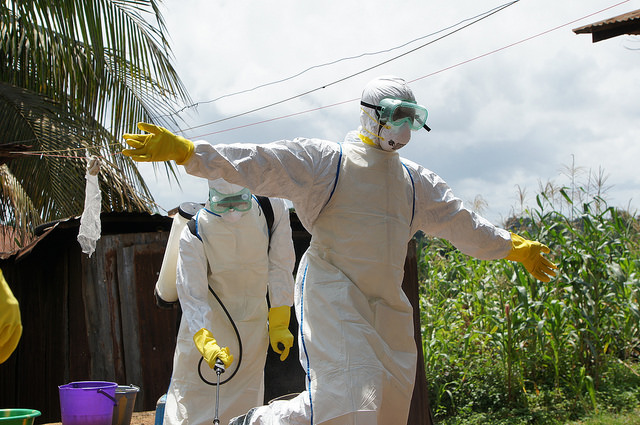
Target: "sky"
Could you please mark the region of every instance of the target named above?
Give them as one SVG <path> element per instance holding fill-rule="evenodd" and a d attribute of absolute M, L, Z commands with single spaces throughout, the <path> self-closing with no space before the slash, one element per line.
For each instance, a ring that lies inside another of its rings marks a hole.
<path fill-rule="evenodd" d="M 543 185 L 594 188 L 593 177 L 607 178 L 601 185 L 607 204 L 637 212 L 640 207 L 640 36 L 625 35 L 592 44 L 591 34 L 574 34 L 573 29 L 640 8 L 640 0 L 522 0 L 514 2 L 479 0 L 436 1 L 432 0 L 369 1 L 327 0 L 320 2 L 285 0 L 251 2 L 232 0 L 164 0 L 161 7 L 174 56 L 174 64 L 195 105 L 179 113 L 179 126 L 170 130 L 190 139 L 219 143 L 261 143 L 303 137 L 340 141 L 359 125 L 359 98 L 366 83 L 379 75 L 395 75 L 407 80 L 419 103 L 428 108 L 431 132 L 415 131 L 410 142 L 399 154 L 437 173 L 451 186 L 453 193 L 496 225 L 523 209 L 536 206 L 535 198 Z M 188 201 L 204 202 L 208 194 L 207 181 L 190 176 L 178 166 L 179 185 L 169 181 L 163 168 L 141 163 L 139 167 L 162 213 Z"/>

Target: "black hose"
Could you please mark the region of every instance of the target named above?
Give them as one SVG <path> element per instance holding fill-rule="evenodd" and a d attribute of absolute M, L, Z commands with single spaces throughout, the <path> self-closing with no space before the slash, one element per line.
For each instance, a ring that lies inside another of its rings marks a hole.
<path fill-rule="evenodd" d="M 224 384 L 232 379 L 238 371 L 241 364 L 243 351 L 241 338 L 237 327 L 235 323 L 223 302 L 221 300 L 210 286 L 207 287 L 211 293 L 216 299 L 222 308 L 234 330 L 238 341 L 239 349 L 237 365 L 231 376 L 219 383 L 213 382 L 208 381 L 203 375 L 201 371 L 202 363 L 204 359 L 202 356 L 198 364 L 198 373 L 202 381 L 207 384 L 212 386 L 216 386 Z"/>

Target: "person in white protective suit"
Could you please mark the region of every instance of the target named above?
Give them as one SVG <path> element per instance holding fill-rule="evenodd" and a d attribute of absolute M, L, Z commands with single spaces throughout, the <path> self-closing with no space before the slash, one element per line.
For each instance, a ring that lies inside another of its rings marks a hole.
<path fill-rule="evenodd" d="M 176 160 L 189 174 L 211 178 L 222 177 L 258 192 L 291 199 L 302 223 L 312 236 L 310 246 L 302 258 L 296 279 L 295 308 L 299 323 L 300 360 L 307 375 L 306 390 L 293 399 L 255 408 L 233 420 L 232 424 L 402 424 L 407 422 L 416 371 L 417 349 L 413 334 L 412 308 L 401 287 L 408 242 L 419 229 L 428 235 L 449 240 L 462 252 L 480 259 L 506 259 L 520 261 L 537 278 L 548 282 L 556 266 L 541 254 L 550 252 L 547 247 L 499 228 L 467 209 L 438 175 L 414 162 L 400 157 L 397 150 L 409 142 L 412 130 L 426 129 L 427 109 L 416 103 L 413 92 L 401 78 L 386 76 L 372 80 L 363 90 L 360 107 L 360 127 L 347 135 L 343 143 L 301 138 L 265 144 L 211 144 L 201 141 L 193 142 L 172 134 L 165 129 L 143 123 L 138 128 L 151 134 L 124 135 L 131 149 L 122 152 L 138 161 Z"/>
<path fill-rule="evenodd" d="M 183 312 L 175 350 L 172 377 L 166 399 L 164 425 L 188 425 L 210 424 L 215 415 L 217 376 L 213 369 L 217 358 L 223 361 L 226 370 L 220 377 L 218 418 L 225 424 L 232 418 L 264 402 L 263 372 L 270 338 L 272 347 L 284 361 L 295 339 L 288 329 L 293 295 L 293 272 L 295 260 L 288 209 L 283 199 L 269 198 L 273 214 L 273 228 L 268 228 L 264 209 L 246 188 L 218 179 L 209 181 L 210 197 L 204 208 L 199 210 L 181 233 L 177 263 L 177 294 Z M 271 309 L 267 304 L 267 290 Z"/>

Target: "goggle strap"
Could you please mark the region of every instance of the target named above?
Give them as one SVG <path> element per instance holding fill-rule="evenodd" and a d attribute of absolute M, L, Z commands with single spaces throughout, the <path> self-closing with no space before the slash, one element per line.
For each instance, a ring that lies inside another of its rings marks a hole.
<path fill-rule="evenodd" d="M 373 105 L 363 101 L 362 101 L 359 103 L 363 106 L 371 108 L 377 111 L 379 111 L 383 108 L 379 105 Z"/>
<path fill-rule="evenodd" d="M 380 118 L 380 112 L 382 109 L 383 108 L 379 105 L 373 105 L 363 101 L 360 102 L 361 106 L 363 106 L 368 107 L 374 109 L 378 118 Z"/>

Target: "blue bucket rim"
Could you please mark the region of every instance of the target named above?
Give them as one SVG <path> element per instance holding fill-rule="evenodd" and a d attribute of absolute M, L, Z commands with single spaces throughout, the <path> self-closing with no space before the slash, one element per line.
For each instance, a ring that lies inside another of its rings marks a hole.
<path fill-rule="evenodd" d="M 4 409 L 0 409 L 0 418 L 9 418 L 13 419 L 28 418 L 37 417 L 41 415 L 41 412 L 35 409 L 17 408 L 6 408 Z M 7 412 L 11 413 L 16 412 L 21 414 L 17 416 L 4 416 L 2 413 Z"/>

